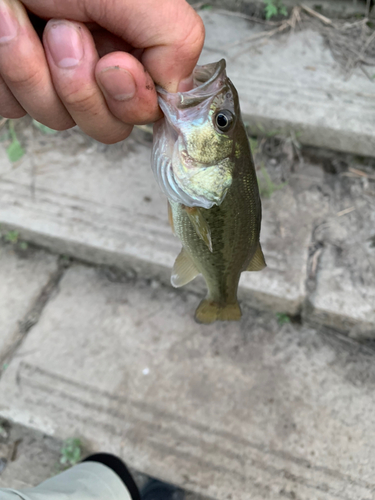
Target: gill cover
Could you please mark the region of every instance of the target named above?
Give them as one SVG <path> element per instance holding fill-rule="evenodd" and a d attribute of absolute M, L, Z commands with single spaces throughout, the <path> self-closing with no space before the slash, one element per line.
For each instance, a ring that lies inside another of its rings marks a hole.
<path fill-rule="evenodd" d="M 191 207 L 200 207 L 208 209 L 222 203 L 232 182 L 235 154 L 234 130 L 239 113 L 238 97 L 235 88 L 226 75 L 224 59 L 216 63 L 196 67 L 193 74 L 194 88 L 188 92 L 178 93 L 169 93 L 158 87 L 158 102 L 165 116 L 154 125 L 154 141 L 152 155 L 152 168 L 158 184 L 169 200 Z"/>

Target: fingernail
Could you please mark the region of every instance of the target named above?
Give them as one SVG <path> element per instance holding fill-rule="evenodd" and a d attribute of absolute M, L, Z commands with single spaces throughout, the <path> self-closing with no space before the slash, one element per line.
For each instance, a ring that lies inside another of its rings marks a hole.
<path fill-rule="evenodd" d="M 78 29 L 68 22 L 52 22 L 46 31 L 47 43 L 53 59 L 57 66 L 64 69 L 68 68 L 72 68 L 78 65 L 82 58 L 84 53 L 82 39 Z"/>
<path fill-rule="evenodd" d="M 193 77 L 191 74 L 190 76 L 180 81 L 180 82 L 178 86 L 177 92 L 185 92 L 191 90 L 193 87 Z"/>
<path fill-rule="evenodd" d="M 130 99 L 136 94 L 136 86 L 135 81 L 131 73 L 126 70 L 116 66 L 116 67 L 105 68 L 99 75 L 99 82 L 103 88 L 104 92 L 114 99 L 120 101 L 125 101 Z"/>
<path fill-rule="evenodd" d="M 18 23 L 14 14 L 4 1 L 0 1 L 0 43 L 5 43 L 10 41 L 15 38 L 18 32 Z"/>

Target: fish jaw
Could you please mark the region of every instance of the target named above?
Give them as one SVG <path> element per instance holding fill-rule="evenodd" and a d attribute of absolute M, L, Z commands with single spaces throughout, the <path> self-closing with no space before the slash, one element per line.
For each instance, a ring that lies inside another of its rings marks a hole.
<path fill-rule="evenodd" d="M 188 207 L 199 207 L 208 209 L 217 204 L 222 203 L 231 184 L 232 179 L 227 170 L 225 163 L 221 165 L 207 165 L 194 163 L 191 165 L 187 153 L 182 152 L 182 157 L 187 160 L 186 164 L 182 163 L 180 159 L 179 145 L 178 140 L 171 140 L 172 133 L 168 124 L 161 120 L 154 125 L 154 141 L 152 155 L 152 166 L 155 176 L 160 188 L 170 201 L 182 204 Z M 223 182 L 219 181 L 223 178 Z"/>
<path fill-rule="evenodd" d="M 233 109 L 233 117 L 235 112 L 234 100 L 237 95 L 235 89 L 225 74 L 225 60 L 218 63 L 197 67 L 194 73 L 195 88 L 189 92 L 172 94 L 158 88 L 158 97 L 160 106 L 165 117 L 154 125 L 154 141 L 152 157 L 152 167 L 159 186 L 169 199 L 189 207 L 199 207 L 207 209 L 222 203 L 232 183 L 232 177 L 234 168 L 235 147 L 234 138 L 216 131 L 212 120 L 219 105 Z"/>
<path fill-rule="evenodd" d="M 180 136 L 175 144 L 172 160 L 172 168 L 175 180 L 179 187 L 193 200 L 194 206 L 196 206 L 208 209 L 215 205 L 220 205 L 223 201 L 232 183 L 232 162 L 231 158 L 225 158 L 215 164 L 207 164 L 201 163 L 195 160 L 188 153 L 182 136 Z M 195 203 L 199 200 L 200 204 Z"/>
<path fill-rule="evenodd" d="M 180 134 L 167 122 L 161 120 L 154 125 L 154 142 L 152 154 L 152 163 L 155 176 L 159 186 L 169 200 L 191 207 L 198 207 L 209 209 L 222 203 L 232 183 L 233 160 L 230 156 L 223 159 L 214 164 L 201 163 L 190 156 L 186 148 L 184 137 Z"/>

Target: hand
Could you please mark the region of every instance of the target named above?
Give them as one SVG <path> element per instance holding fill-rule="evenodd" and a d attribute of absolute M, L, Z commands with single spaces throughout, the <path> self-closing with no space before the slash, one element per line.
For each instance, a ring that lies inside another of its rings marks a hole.
<path fill-rule="evenodd" d="M 134 124 L 152 123 L 162 116 L 157 100 L 154 82 L 172 92 L 187 90 L 191 87 L 191 74 L 198 60 L 204 42 L 204 26 L 196 12 L 183 0 L 22 0 L 0 0 L 0 117 L 18 118 L 27 114 L 52 129 L 65 130 L 77 124 L 87 134 L 99 141 L 110 144 L 125 139 L 130 133 Z M 44 29 L 42 43 L 31 21 L 33 15 L 48 21 Z"/>

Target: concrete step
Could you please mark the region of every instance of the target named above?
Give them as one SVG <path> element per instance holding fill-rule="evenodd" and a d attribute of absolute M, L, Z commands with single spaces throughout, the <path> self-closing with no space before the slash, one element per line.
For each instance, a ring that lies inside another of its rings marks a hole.
<path fill-rule="evenodd" d="M 367 12 L 367 0 L 320 0 L 318 4 L 316 0 L 305 0 L 302 2 L 299 0 L 282 0 L 282 5 L 284 5 L 289 9 L 302 4 L 307 6 L 326 16 L 339 17 L 346 17 L 360 14 L 364 16 Z M 217 8 L 221 8 L 239 12 L 249 15 L 255 15 L 260 17 L 264 17 L 265 8 L 265 4 L 264 0 L 211 0 L 208 2 L 202 2 L 205 6 L 209 5 Z M 193 0 L 189 0 L 189 3 L 199 7 L 200 2 Z"/>
<path fill-rule="evenodd" d="M 66 445 L 64 441 L 30 428 L 16 424 L 7 420 L 0 420 L 0 488 L 10 488 L 18 490 L 35 487 L 46 480 L 65 470 L 66 466 L 61 464 L 62 450 Z M 127 464 L 139 490 L 152 478 L 133 469 Z M 207 498 L 189 491 L 185 491 L 185 500 L 211 500 Z M 86 458 L 96 451 L 85 448 L 85 444 L 80 442 L 81 459 Z"/>
<path fill-rule="evenodd" d="M 287 498 L 331 500 L 372 499 L 375 491 L 373 451 L 375 443 L 375 412 L 373 351 L 345 339 L 324 335 L 313 329 L 290 323 L 280 327 L 273 315 L 263 315 L 246 308 L 243 323 L 204 326 L 194 323 L 192 316 L 197 300 L 196 296 L 184 291 L 173 291 L 156 283 L 113 275 L 107 271 L 74 264 L 65 273 L 48 302 L 38 322 L 28 334 L 0 379 L 0 416 L 59 439 L 78 437 L 92 449 L 117 453 L 138 470 L 217 500 L 277 500 Z"/>
<path fill-rule="evenodd" d="M 375 156 L 374 116 L 375 110 L 375 85 L 358 67 L 349 79 L 332 54 L 319 30 L 310 28 L 296 29 L 292 32 L 274 37 L 250 41 L 249 38 L 260 33 L 266 28 L 262 25 L 214 9 L 198 11 L 205 23 L 207 33 L 205 45 L 201 59 L 202 63 L 210 62 L 225 57 L 228 65 L 228 73 L 238 90 L 241 100 L 241 105 L 245 118 L 254 134 L 273 134 L 277 131 L 282 135 L 293 135 L 303 144 L 363 155 Z"/>
<path fill-rule="evenodd" d="M 25 334 L 37 320 L 40 308 L 44 303 L 44 296 L 43 291 L 47 290 L 51 283 L 55 281 L 59 271 L 57 257 L 45 252 L 27 250 L 28 259 L 23 258 L 25 251 L 21 252 L 21 258 L 16 255 L 11 247 L 0 245 L 0 295 L 1 299 L 0 314 L 0 373 L 4 361 L 17 343 L 21 341 Z"/>
<path fill-rule="evenodd" d="M 15 168 L 9 163 L 4 149 L 0 149 L 2 173 L 0 181 L 0 222 L 4 226 L 16 228 L 28 240 L 56 251 L 96 263 L 113 265 L 123 269 L 131 267 L 144 276 L 156 276 L 168 284 L 173 263 L 181 248 L 180 242 L 174 237 L 168 224 L 166 200 L 156 185 L 150 169 L 150 147 L 130 139 L 122 144 L 108 147 L 94 143 L 78 133 L 72 132 L 54 136 L 47 141 L 45 136 L 37 134 L 32 141 L 32 129 L 25 127 L 24 138 L 28 153 Z M 262 243 L 267 256 L 268 267 L 263 273 L 244 273 L 241 282 L 242 297 L 258 307 L 265 307 L 295 315 L 300 311 L 306 295 L 305 288 L 308 248 L 311 236 L 313 220 L 310 214 L 319 211 L 319 200 L 305 192 L 299 203 L 291 187 L 286 187 L 264 202 Z M 202 279 L 194 281 L 191 287 L 197 291 L 203 291 Z M 297 213 L 307 215 L 296 224 Z"/>
<path fill-rule="evenodd" d="M 0 222 L 3 234 L 10 228 L 16 229 L 24 239 L 46 247 L 60 254 L 67 254 L 86 261 L 114 266 L 169 283 L 172 265 L 180 249 L 180 242 L 173 236 L 167 220 L 166 201 L 156 185 L 150 170 L 150 143 L 142 144 L 143 136 L 135 135 L 124 143 L 109 147 L 96 143 L 75 130 L 48 137 L 30 128 L 26 119 L 17 131 L 28 153 L 15 166 L 9 162 L 4 147 L 0 145 Z M 240 299 L 259 309 L 296 315 L 304 311 L 304 318 L 357 335 L 357 330 L 366 337 L 375 337 L 374 278 L 375 260 L 374 235 L 373 179 L 350 174 L 348 169 L 354 167 L 370 170 L 371 166 L 344 163 L 348 177 L 326 174 L 319 158 L 307 159 L 303 167 L 295 166 L 295 173 L 291 172 L 290 161 L 269 157 L 265 165 L 277 188 L 270 197 L 263 196 L 263 222 L 261 238 L 268 266 L 262 273 L 243 273 L 240 285 Z M 203 296 L 205 287 L 202 278 L 189 284 L 189 289 Z M 334 164 L 341 161 L 334 158 L 328 161 Z M 264 180 L 263 173 L 259 171 L 260 181 Z M 340 214 L 349 207 L 349 213 Z M 335 258 L 329 256 L 336 251 Z"/>
<path fill-rule="evenodd" d="M 0 441 L 0 488 L 7 488 L 22 489 L 35 486 L 53 476 L 59 471 L 60 449 L 61 451 L 62 442 L 49 436 L 47 436 L 22 426 L 11 424 L 10 422 L 1 420 L 0 423 L 1 432 Z"/>

